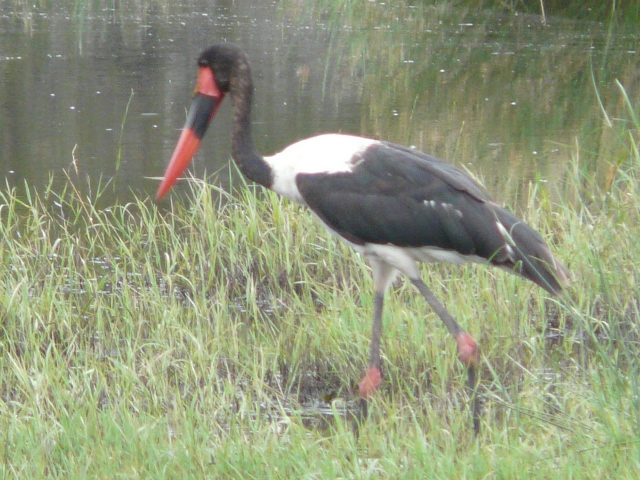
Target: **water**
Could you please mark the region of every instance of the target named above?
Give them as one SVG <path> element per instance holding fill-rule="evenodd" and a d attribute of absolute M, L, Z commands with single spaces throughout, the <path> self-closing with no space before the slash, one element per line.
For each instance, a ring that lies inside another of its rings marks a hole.
<path fill-rule="evenodd" d="M 255 131 L 257 147 L 269 154 L 302 137 L 330 131 L 360 134 L 414 146 L 469 168 L 499 197 L 518 198 L 523 185 L 538 178 L 559 183 L 578 144 L 595 174 L 605 146 L 598 133 L 603 117 L 595 95 L 596 87 L 612 117 L 624 117 L 624 107 L 615 79 L 620 80 L 633 100 L 640 97 L 638 33 L 611 32 L 604 24 L 553 19 L 544 28 L 537 17 L 472 16 L 462 11 L 387 6 L 370 2 L 366 12 L 313 12 L 314 2 L 217 2 L 194 1 L 184 6 L 150 2 L 112 9 L 112 2 L 74 11 L 72 6 L 51 6 L 42 12 L 35 7 L 8 8 L 16 2 L 4 2 L 0 22 L 0 177 L 21 190 L 25 183 L 42 192 L 51 181 L 54 189 L 64 188 L 64 169 L 75 170 L 88 186 L 111 181 L 102 201 L 109 203 L 153 195 L 165 167 L 185 118 L 195 78 L 195 60 L 201 50 L 215 41 L 228 40 L 242 45 L 252 61 L 256 87 Z M 198 176 L 215 173 L 218 182 L 228 187 L 226 166 L 229 159 L 229 105 L 221 109 L 191 170 Z"/>

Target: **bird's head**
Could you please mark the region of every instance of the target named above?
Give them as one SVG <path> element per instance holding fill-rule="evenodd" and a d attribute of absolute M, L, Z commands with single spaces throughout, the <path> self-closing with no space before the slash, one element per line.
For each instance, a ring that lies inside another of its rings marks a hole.
<path fill-rule="evenodd" d="M 197 82 L 187 119 L 156 196 L 156 202 L 166 195 L 189 164 L 199 148 L 208 126 L 215 115 L 226 93 L 230 91 L 233 80 L 236 76 L 236 69 L 247 63 L 237 61 L 245 56 L 238 47 L 229 43 L 225 43 L 212 46 L 201 53 L 197 63 L 198 67 Z"/>

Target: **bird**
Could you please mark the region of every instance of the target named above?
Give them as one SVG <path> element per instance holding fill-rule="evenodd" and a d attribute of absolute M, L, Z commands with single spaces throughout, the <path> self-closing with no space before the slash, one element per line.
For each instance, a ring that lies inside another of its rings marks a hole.
<path fill-rule="evenodd" d="M 421 278 L 419 263 L 444 262 L 459 264 L 471 261 L 496 266 L 527 279 L 553 295 L 559 295 L 569 283 L 569 271 L 553 254 L 540 234 L 505 208 L 501 207 L 472 176 L 452 164 L 418 150 L 381 140 L 346 134 L 326 133 L 301 140 L 270 156 L 262 156 L 254 146 L 251 120 L 254 89 L 249 59 L 241 48 L 229 41 L 213 45 L 202 52 L 197 61 L 197 83 L 185 124 L 156 194 L 156 202 L 164 197 L 187 167 L 198 150 L 208 127 L 227 94 L 232 101 L 231 157 L 246 178 L 296 203 L 306 206 L 326 229 L 367 259 L 372 271 L 374 287 L 373 318 L 367 368 L 358 386 L 363 413 L 382 382 L 381 347 L 383 306 L 386 292 L 399 273 L 406 276 L 435 312 L 456 341 L 458 358 L 466 368 L 468 386 L 473 394 L 472 412 L 474 433 L 478 434 L 481 419 L 476 391 L 480 356 L 478 344 L 459 324 Z"/>

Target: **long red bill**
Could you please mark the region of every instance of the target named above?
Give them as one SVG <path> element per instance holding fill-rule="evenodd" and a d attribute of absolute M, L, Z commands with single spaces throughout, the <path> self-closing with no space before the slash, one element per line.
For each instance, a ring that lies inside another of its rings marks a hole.
<path fill-rule="evenodd" d="M 208 126 L 224 96 L 217 88 L 210 69 L 202 67 L 200 71 L 196 93 L 191 104 L 185 125 L 156 195 L 156 201 L 162 199 L 171 189 L 180 175 L 184 172 L 198 150 Z"/>

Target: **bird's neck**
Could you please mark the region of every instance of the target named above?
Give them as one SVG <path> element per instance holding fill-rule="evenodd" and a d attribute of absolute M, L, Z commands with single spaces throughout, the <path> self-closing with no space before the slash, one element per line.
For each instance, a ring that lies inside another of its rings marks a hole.
<path fill-rule="evenodd" d="M 232 156 L 242 173 L 250 180 L 266 187 L 270 187 L 272 182 L 272 173 L 271 169 L 262 156 L 256 149 L 253 142 L 251 123 L 251 116 L 253 89 L 250 75 L 247 68 L 247 74 L 234 79 L 234 85 L 231 91 L 233 106 L 232 149 Z"/>

